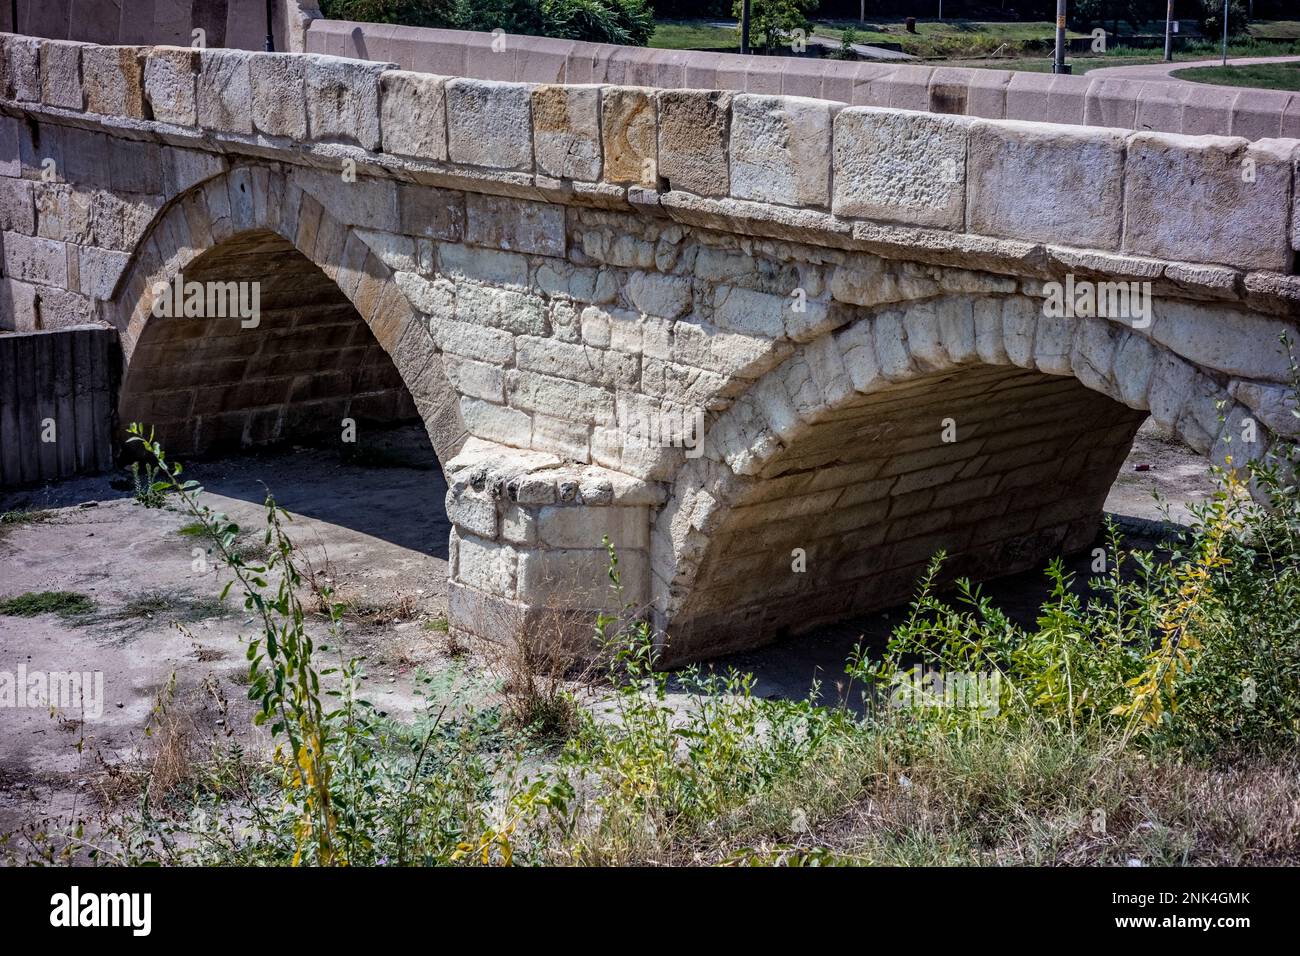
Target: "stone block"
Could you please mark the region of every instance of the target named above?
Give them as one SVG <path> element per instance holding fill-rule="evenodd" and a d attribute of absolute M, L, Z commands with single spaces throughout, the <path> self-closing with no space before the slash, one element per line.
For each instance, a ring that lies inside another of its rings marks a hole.
<path fill-rule="evenodd" d="M 659 176 L 654 91 L 633 87 L 605 87 L 602 92 L 602 125 L 605 181 L 617 183 L 635 183 L 653 189 Z"/>
<path fill-rule="evenodd" d="M 197 121 L 196 76 L 199 65 L 199 51 L 186 47 L 171 47 L 161 46 L 152 48 L 146 59 L 144 69 L 145 95 L 154 118 L 158 121 L 183 126 L 194 126 Z"/>
<path fill-rule="evenodd" d="M 1119 248 L 1123 199 L 1124 134 L 1118 131 L 1071 127 L 1037 123 L 975 121 L 970 128 L 967 169 L 979 171 L 970 181 L 968 200 L 968 223 L 971 231 L 982 234 L 1111 250 Z"/>
<path fill-rule="evenodd" d="M 33 37 L 10 35 L 0 38 L 3 45 L 3 56 L 0 60 L 0 64 L 3 68 L 3 82 L 1 92 L 5 98 L 20 102 L 40 102 L 42 98 L 42 81 L 40 69 L 40 40 Z"/>
<path fill-rule="evenodd" d="M 289 137 L 299 141 L 307 138 L 308 130 L 305 86 L 306 62 L 304 57 L 278 53 L 254 53 L 250 59 L 249 68 L 252 91 L 252 121 L 257 130 L 268 135 Z"/>
<path fill-rule="evenodd" d="M 463 397 L 460 402 L 462 418 L 469 433 L 476 437 L 517 447 L 527 447 L 531 439 L 531 416 L 519 410 L 472 398 Z"/>
<path fill-rule="evenodd" d="M 128 253 L 105 250 L 94 247 L 81 247 L 80 251 L 79 272 L 79 287 L 81 292 L 94 298 L 102 300 L 110 299 L 117 282 L 131 259 Z"/>
<path fill-rule="evenodd" d="M 459 78 L 448 81 L 445 86 L 448 144 L 448 157 L 452 162 L 506 170 L 532 170 L 531 87 L 525 84 Z"/>
<path fill-rule="evenodd" d="M 305 89 L 309 138 L 318 141 L 338 141 L 354 143 L 368 150 L 377 150 L 380 145 L 379 87 L 380 75 L 393 64 L 366 62 L 338 57 L 312 54 L 308 56 L 305 74 Z"/>
<path fill-rule="evenodd" d="M 491 539 L 497 537 L 497 510 L 495 500 L 484 494 L 468 490 L 458 495 L 454 491 L 448 492 L 446 499 L 446 509 L 447 517 L 458 529 L 483 538 Z"/>
<path fill-rule="evenodd" d="M 25 236 L 6 231 L 3 235 L 3 258 L 5 275 L 22 281 L 66 289 L 68 276 L 66 246 L 64 242 L 43 238 Z"/>
<path fill-rule="evenodd" d="M 641 506 L 625 507 L 580 507 L 556 505 L 540 508 L 538 515 L 538 536 L 541 543 L 551 547 L 601 549 L 603 537 L 608 536 L 614 547 L 640 550 L 649 547 L 649 525 L 646 507 Z"/>
<path fill-rule="evenodd" d="M 17 232 L 26 235 L 33 235 L 36 231 L 36 221 L 34 209 L 33 186 L 31 181 L 7 177 L 0 180 L 0 230 Z"/>
<path fill-rule="evenodd" d="M 437 161 L 446 161 L 447 153 L 445 78 L 406 71 L 388 71 L 381 76 L 381 126 L 383 152 Z"/>
<path fill-rule="evenodd" d="M 532 89 L 532 108 L 534 144 L 537 165 L 540 172 L 556 178 L 591 182 L 600 179 L 602 168 L 600 120 L 600 88 L 596 86 L 567 86 L 543 85 Z"/>
<path fill-rule="evenodd" d="M 465 239 L 469 242 L 503 250 L 559 257 L 564 256 L 566 246 L 565 223 L 565 207 L 560 205 L 476 194 L 471 193 L 466 196 L 466 216 Z"/>
<path fill-rule="evenodd" d="M 626 290 L 628 298 L 633 306 L 642 313 L 666 319 L 675 319 L 689 311 L 691 302 L 691 281 L 686 278 L 637 271 L 628 275 Z"/>
<path fill-rule="evenodd" d="M 1243 139 L 1213 136 L 1189 137 L 1157 133 L 1138 133 L 1131 135 L 1125 177 L 1124 251 L 1173 259 L 1222 263 L 1245 269 L 1288 270 L 1292 255 L 1289 242 L 1287 202 L 1296 153 L 1294 140 L 1261 140 L 1252 144 Z"/>
<path fill-rule="evenodd" d="M 1289 360 L 1280 339 L 1283 334 L 1290 334 L 1293 341 L 1295 337 L 1284 320 L 1214 305 L 1164 298 L 1155 303 L 1154 320 L 1150 333 L 1153 339 L 1202 368 L 1220 371 L 1234 376 L 1275 381 L 1289 381 Z"/>
<path fill-rule="evenodd" d="M 200 52 L 196 94 L 198 125 L 204 128 L 224 132 L 252 134 L 253 129 L 253 110 L 250 68 L 251 54 L 240 50 L 204 50 Z"/>
<path fill-rule="evenodd" d="M 82 83 L 81 44 L 50 40 L 43 43 L 41 49 L 40 66 L 42 101 L 45 105 L 79 111 L 85 107 L 85 97 Z"/>
<path fill-rule="evenodd" d="M 670 189 L 687 191 L 701 196 L 724 197 L 731 191 L 727 144 L 732 94 L 723 91 L 667 90 L 658 93 L 658 136 L 659 176 L 667 179 Z"/>
<path fill-rule="evenodd" d="M 144 118 L 144 78 L 139 51 L 136 47 L 116 46 L 86 46 L 82 52 L 82 68 L 87 111 L 105 115 Z"/>
<path fill-rule="evenodd" d="M 966 154 L 969 122 L 963 118 L 855 107 L 841 111 L 834 121 L 834 213 L 839 216 L 858 217 L 959 230 L 965 224 Z"/>
<path fill-rule="evenodd" d="M 731 192 L 736 198 L 794 206 L 830 206 L 830 175 L 833 117 L 839 106 L 826 101 L 789 97 L 745 95 L 733 99 L 730 166 Z"/>

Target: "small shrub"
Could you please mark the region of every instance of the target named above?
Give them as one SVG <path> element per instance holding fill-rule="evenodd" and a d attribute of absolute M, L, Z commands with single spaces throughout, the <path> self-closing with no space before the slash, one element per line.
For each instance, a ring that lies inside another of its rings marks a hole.
<path fill-rule="evenodd" d="M 65 619 L 73 619 L 93 613 L 97 606 L 93 599 L 77 592 L 63 591 L 43 591 L 41 592 L 28 592 L 0 602 L 0 615 L 32 617 L 47 613 L 54 613 Z"/>

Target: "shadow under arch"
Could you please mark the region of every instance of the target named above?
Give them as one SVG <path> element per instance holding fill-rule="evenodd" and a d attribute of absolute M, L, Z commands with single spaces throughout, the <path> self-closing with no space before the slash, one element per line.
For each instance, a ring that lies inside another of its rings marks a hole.
<path fill-rule="evenodd" d="M 846 617 L 907 602 L 933 553 L 947 552 L 946 577 L 995 578 L 1029 569 L 1051 555 L 1081 549 L 1094 539 L 1106 497 L 1142 421 L 1150 414 L 1195 451 L 1220 464 L 1235 447 L 1228 438 L 1250 412 L 1228 394 L 1224 382 L 1134 329 L 1099 319 L 1058 320 L 1042 316 L 1040 302 L 1023 296 L 945 296 L 874 311 L 797 348 L 709 424 L 703 456 L 683 466 L 654 528 L 655 608 L 667 637 L 665 657 L 671 664 L 740 649 Z M 1265 435 L 1236 459 L 1264 455 L 1273 437 Z"/>
<path fill-rule="evenodd" d="M 360 439 L 400 424 L 421 422 L 439 467 L 453 457 L 466 437 L 457 398 L 426 328 L 393 280 L 391 271 L 350 227 L 335 220 L 318 200 L 273 168 L 244 165 L 191 189 L 163 211 L 143 238 L 109 312 L 122 337 L 125 367 L 118 411 L 121 424 L 137 421 L 153 427 L 168 452 L 186 459 L 278 445 L 341 444 L 349 428 Z M 316 508 L 316 516 L 368 532 L 365 509 Z M 446 543 L 408 538 L 402 544 L 445 555 Z M 312 514 L 310 500 L 277 495 L 288 508 Z M 439 513 L 443 481 L 427 491 Z M 382 537 L 390 539 L 401 522 L 384 521 Z"/>

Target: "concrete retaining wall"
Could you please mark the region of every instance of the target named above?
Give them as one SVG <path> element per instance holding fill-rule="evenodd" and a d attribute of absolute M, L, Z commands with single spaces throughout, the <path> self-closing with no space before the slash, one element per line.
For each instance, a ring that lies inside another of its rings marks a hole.
<path fill-rule="evenodd" d="M 903 65 L 638 48 L 515 35 L 502 36 L 494 46 L 491 34 L 315 19 L 306 27 L 306 51 L 397 63 L 407 70 L 505 81 L 578 84 L 596 83 L 676 89 L 685 88 L 820 98 L 841 103 L 1007 119 L 1191 134 L 1235 135 L 1251 139 L 1300 136 L 1300 93 L 1066 75 L 915 65 Z"/>
<path fill-rule="evenodd" d="M 205 30 L 205 46 L 264 50 L 266 0 L 18 0 L 18 30 L 13 28 L 10 2 L 0 3 L 0 30 L 33 36 L 107 44 L 152 44 L 159 43 L 191 45 L 196 27 Z M 273 8 L 273 34 L 277 50 L 300 50 L 307 15 L 320 15 L 310 0 L 277 0 Z"/>
<path fill-rule="evenodd" d="M 0 487 L 12 487 L 108 469 L 112 465 L 114 413 L 121 360 L 116 331 L 93 326 L 49 332 L 0 334 Z"/>

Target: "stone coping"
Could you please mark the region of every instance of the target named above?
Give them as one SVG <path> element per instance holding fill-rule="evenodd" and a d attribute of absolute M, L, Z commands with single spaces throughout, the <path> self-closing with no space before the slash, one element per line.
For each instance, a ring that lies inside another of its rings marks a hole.
<path fill-rule="evenodd" d="M 661 505 L 668 495 L 661 484 L 642 480 L 618 471 L 595 465 L 574 464 L 550 453 L 520 449 L 476 438 L 470 438 L 455 457 L 449 460 L 446 467 L 449 489 L 454 497 L 470 490 L 484 494 L 495 500 L 526 505 Z"/>
<path fill-rule="evenodd" d="M 1148 279 L 1158 276 L 1212 295 L 1277 301 L 1288 312 L 1300 304 L 1300 282 L 1291 274 L 1300 240 L 1300 140 L 1182 135 L 999 120 L 860 106 L 804 97 L 621 86 L 512 83 L 401 71 L 388 64 L 316 54 L 273 54 L 171 47 L 111 47 L 0 34 L 0 107 L 34 116 L 179 145 L 339 170 L 350 161 L 359 173 L 523 198 L 635 208 L 696 225 L 1030 275 L 1051 275 L 1061 263 L 1100 274 Z"/>
<path fill-rule="evenodd" d="M 737 54 L 630 47 L 509 34 L 494 43 L 493 34 L 392 25 L 317 19 L 306 24 L 305 51 L 393 62 L 408 70 L 514 82 L 633 85 L 670 89 L 686 88 L 819 98 L 851 105 L 875 106 L 981 117 L 1178 133 L 1232 135 L 1252 139 L 1300 136 L 1300 93 L 1137 80 L 930 65 L 839 61 L 800 57 L 741 56 Z"/>

